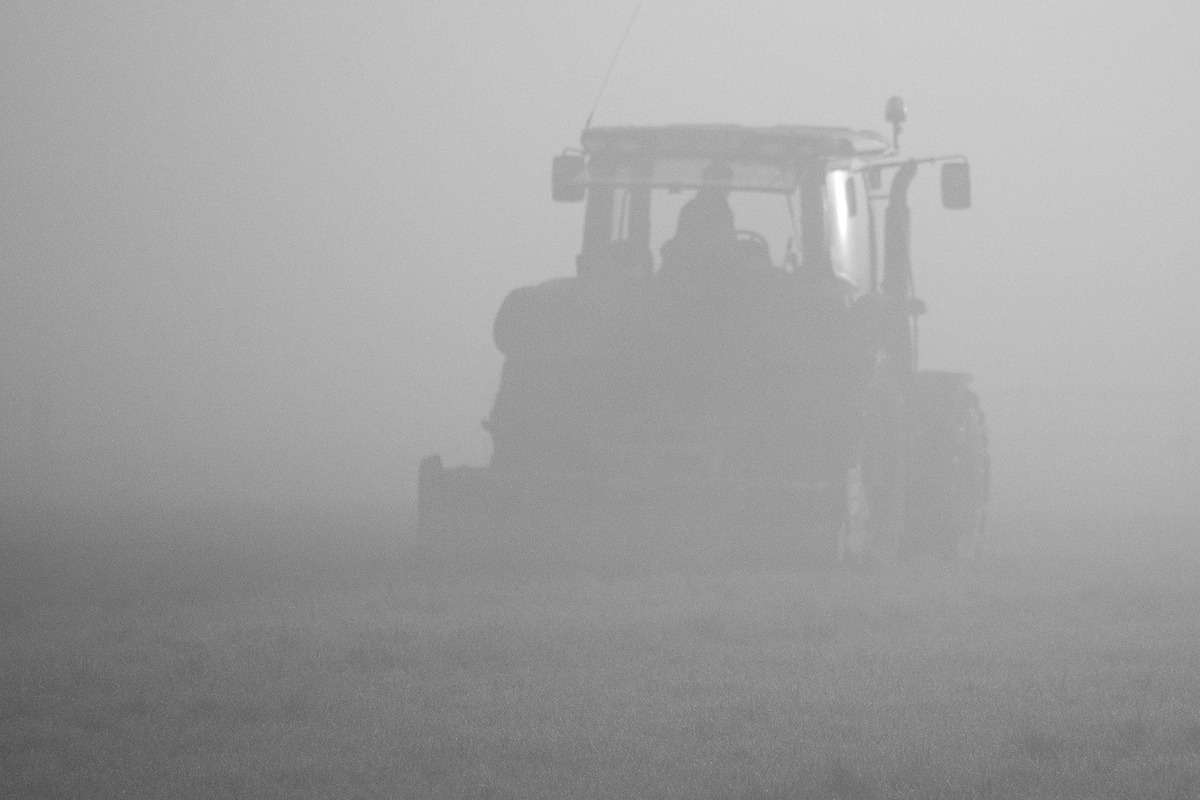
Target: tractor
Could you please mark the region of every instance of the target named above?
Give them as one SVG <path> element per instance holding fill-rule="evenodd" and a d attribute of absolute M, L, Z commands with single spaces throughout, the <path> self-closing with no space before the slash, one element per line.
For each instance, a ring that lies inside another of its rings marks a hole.
<path fill-rule="evenodd" d="M 552 200 L 582 205 L 582 241 L 572 274 L 511 291 L 497 312 L 493 338 L 504 359 L 498 392 L 484 427 L 493 441 L 488 466 L 444 466 L 439 455 L 424 457 L 418 468 L 418 553 L 435 562 L 552 564 L 585 567 L 596 564 L 802 567 L 843 562 L 889 561 L 917 555 L 970 560 L 979 552 L 989 494 L 989 460 L 983 414 L 967 373 L 922 370 L 917 363 L 917 322 L 927 308 L 915 295 L 910 256 L 909 184 L 924 170 L 939 175 L 943 208 L 970 208 L 970 168 L 964 156 L 915 158 L 899 154 L 898 136 L 906 116 L 903 101 L 893 97 L 887 107 L 893 137 L 848 128 L 786 125 L 770 127 L 706 124 L 585 128 L 579 146 L 552 159 Z"/>

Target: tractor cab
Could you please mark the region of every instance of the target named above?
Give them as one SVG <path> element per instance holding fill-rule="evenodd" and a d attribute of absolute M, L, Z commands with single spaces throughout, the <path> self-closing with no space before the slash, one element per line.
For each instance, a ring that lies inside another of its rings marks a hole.
<path fill-rule="evenodd" d="M 838 128 L 785 126 L 758 128 L 723 125 L 679 125 L 658 127 L 590 128 L 583 133 L 580 150 L 562 154 L 553 161 L 553 198 L 561 202 L 585 202 L 583 241 L 576 266 L 579 276 L 597 280 L 649 278 L 678 266 L 703 262 L 715 271 L 780 270 L 807 281 L 841 281 L 854 295 L 881 291 L 883 279 L 885 201 L 892 199 L 890 179 L 911 161 L 895 158 L 886 139 L 875 133 Z M 946 165 L 960 169 L 943 172 L 943 195 L 949 205 L 964 207 L 965 161 L 951 158 Z"/>
<path fill-rule="evenodd" d="M 981 416 L 967 375 L 918 370 L 916 318 L 924 309 L 912 293 L 907 189 L 921 166 L 940 163 L 944 207 L 969 207 L 969 174 L 963 157 L 911 159 L 895 151 L 904 105 L 897 98 L 887 104 L 894 137 L 836 127 L 704 125 L 586 128 L 578 148 L 553 159 L 552 199 L 583 204 L 583 232 L 574 275 L 512 290 L 497 313 L 493 340 L 505 358 L 495 402 L 485 424 L 494 444 L 488 467 L 444 469 L 437 455 L 423 460 L 418 477 L 420 530 L 426 553 L 487 552 L 585 562 L 583 552 L 609 549 L 637 560 L 695 550 L 697 531 L 709 530 L 707 551 L 723 563 L 773 551 L 791 563 L 888 551 L 972 549 L 981 529 L 988 465 Z M 638 532 L 664 510 L 677 539 Z"/>

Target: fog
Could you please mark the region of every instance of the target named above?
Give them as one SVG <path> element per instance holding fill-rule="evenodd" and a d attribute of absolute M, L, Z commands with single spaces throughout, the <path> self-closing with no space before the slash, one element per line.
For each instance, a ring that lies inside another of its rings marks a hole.
<path fill-rule="evenodd" d="M 417 458 L 440 451 L 448 463 L 483 463 L 490 445 L 478 422 L 487 415 L 501 364 L 490 338 L 493 315 L 509 288 L 572 272 L 581 224 L 580 208 L 549 201 L 549 158 L 577 141 L 634 4 L 591 1 L 535 5 L 408 1 L 397 3 L 117 4 L 9 3 L 0 14 L 3 233 L 0 237 L 0 365 L 5 379 L 0 437 L 0 503 L 99 508 L 239 504 L 375 508 L 403 524 L 411 513 Z M 1189 444 L 1200 398 L 1196 271 L 1200 103 L 1195 90 L 1200 9 L 1180 3 L 691 3 L 651 0 L 642 5 L 595 115 L 595 124 L 697 122 L 834 124 L 882 130 L 886 97 L 904 95 L 911 115 L 900 144 L 911 155 L 966 153 L 973 164 L 974 208 L 965 214 L 940 210 L 930 174 L 914 186 L 914 262 L 919 294 L 930 307 L 920 332 L 925 366 L 973 371 L 991 423 L 997 504 L 1008 507 L 1063 505 L 1090 512 L 1186 506 L 1197 469 Z"/>

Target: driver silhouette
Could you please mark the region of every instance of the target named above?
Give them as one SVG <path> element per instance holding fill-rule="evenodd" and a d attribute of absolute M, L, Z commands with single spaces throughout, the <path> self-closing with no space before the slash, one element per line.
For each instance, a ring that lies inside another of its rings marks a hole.
<path fill-rule="evenodd" d="M 701 177 L 703 184 L 693 198 L 686 203 L 680 211 L 675 238 L 676 241 L 715 245 L 732 242 L 735 238 L 734 216 L 728 202 L 728 198 L 733 177 L 732 169 L 726 163 L 714 162 L 704 169 Z"/>

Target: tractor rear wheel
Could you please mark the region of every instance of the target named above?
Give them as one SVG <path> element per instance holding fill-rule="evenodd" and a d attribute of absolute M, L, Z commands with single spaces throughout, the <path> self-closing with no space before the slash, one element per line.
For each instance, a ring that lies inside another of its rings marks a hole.
<path fill-rule="evenodd" d="M 903 396 L 888 382 L 883 382 L 868 390 L 861 407 L 860 428 L 852 449 L 850 463 L 835 482 L 837 496 L 834 501 L 839 513 L 837 557 L 840 562 L 851 564 L 860 561 L 891 563 L 903 556 L 905 548 L 906 476 L 911 444 L 905 417 Z"/>
<path fill-rule="evenodd" d="M 964 386 L 942 382 L 915 393 L 912 411 L 913 447 L 906 525 L 907 539 L 914 551 L 928 553 L 950 560 L 970 561 L 977 557 L 981 547 L 990 491 L 990 462 L 984 417 L 976 394 Z"/>

